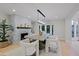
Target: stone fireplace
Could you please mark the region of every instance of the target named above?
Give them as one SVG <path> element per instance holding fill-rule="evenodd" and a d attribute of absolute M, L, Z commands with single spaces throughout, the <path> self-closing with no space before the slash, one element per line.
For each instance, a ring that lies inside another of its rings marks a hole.
<path fill-rule="evenodd" d="M 25 17 L 20 16 L 15 14 L 14 14 L 10 16 L 11 20 L 11 23 L 14 29 L 13 36 L 12 37 L 12 41 L 13 43 L 17 43 L 23 39 L 24 39 L 25 34 L 26 35 L 30 35 L 31 33 L 31 28 L 26 28 L 28 29 L 24 28 L 16 28 L 19 27 L 25 27 L 25 24 L 31 26 L 31 21 Z M 23 26 L 20 26 L 21 25 Z"/>
<path fill-rule="evenodd" d="M 17 43 L 22 40 L 25 39 L 24 36 L 29 36 L 31 33 L 31 29 L 16 29 L 14 32 L 13 38 L 12 42 L 15 43 Z"/>

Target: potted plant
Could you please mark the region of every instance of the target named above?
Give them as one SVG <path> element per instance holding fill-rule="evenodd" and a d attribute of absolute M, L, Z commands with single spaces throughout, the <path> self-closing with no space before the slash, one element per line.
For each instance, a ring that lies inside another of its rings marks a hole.
<path fill-rule="evenodd" d="M 0 24 L 0 48 L 2 48 L 8 46 L 10 44 L 11 44 L 9 40 L 7 38 L 11 35 L 7 34 L 11 29 L 12 31 L 12 26 L 7 24 L 6 25 L 6 20 L 7 19 L 3 20 L 2 21 Z"/>

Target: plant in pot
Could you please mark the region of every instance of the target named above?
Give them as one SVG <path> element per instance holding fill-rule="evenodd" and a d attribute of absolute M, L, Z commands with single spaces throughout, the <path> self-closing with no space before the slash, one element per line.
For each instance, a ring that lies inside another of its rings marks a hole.
<path fill-rule="evenodd" d="M 3 20 L 2 21 L 0 24 L 0 48 L 6 47 L 7 46 L 11 44 L 11 43 L 8 38 L 9 37 L 11 36 L 8 34 L 6 34 L 10 31 L 12 31 L 12 26 L 7 24 L 6 25 L 6 20 L 7 19 Z"/>

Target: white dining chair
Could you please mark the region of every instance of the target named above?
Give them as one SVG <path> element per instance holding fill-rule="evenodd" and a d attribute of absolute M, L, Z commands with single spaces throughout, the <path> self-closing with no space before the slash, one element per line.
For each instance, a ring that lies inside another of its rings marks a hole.
<path fill-rule="evenodd" d="M 29 43 L 31 42 L 28 42 L 20 41 L 20 44 L 24 51 L 25 51 L 25 55 L 28 56 L 32 56 L 35 52 L 37 57 L 39 54 L 39 41 L 37 39 L 36 41 Z"/>
<path fill-rule="evenodd" d="M 52 37 L 47 38 L 46 41 L 45 50 L 47 54 L 51 48 L 52 50 L 53 51 L 57 52 L 57 51 L 59 43 L 58 38 L 56 37 L 50 36 Z"/>

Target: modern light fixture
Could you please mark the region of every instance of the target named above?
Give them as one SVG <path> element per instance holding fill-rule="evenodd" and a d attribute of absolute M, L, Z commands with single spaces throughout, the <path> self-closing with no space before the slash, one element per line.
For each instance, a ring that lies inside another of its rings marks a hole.
<path fill-rule="evenodd" d="M 37 22 L 41 24 L 46 24 L 42 21 L 38 20 Z"/>
<path fill-rule="evenodd" d="M 44 17 L 46 16 L 38 9 L 37 8 L 37 12 L 38 12 Z"/>
<path fill-rule="evenodd" d="M 38 18 L 37 22 L 41 24 L 45 24 L 42 20 L 45 19 L 46 16 L 38 9 L 37 10 L 38 14 Z M 39 18 L 39 14 L 41 14 L 44 18 L 41 20 Z"/>

